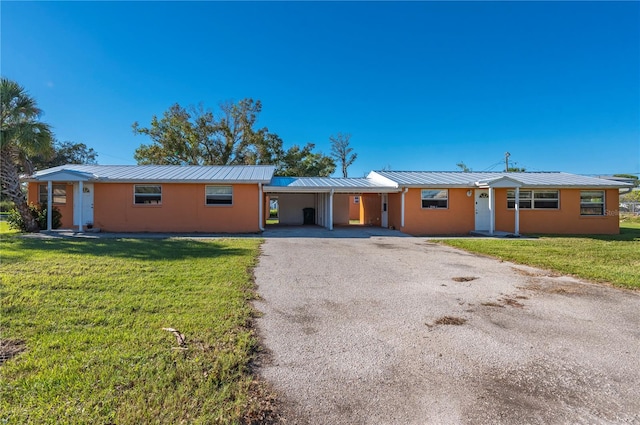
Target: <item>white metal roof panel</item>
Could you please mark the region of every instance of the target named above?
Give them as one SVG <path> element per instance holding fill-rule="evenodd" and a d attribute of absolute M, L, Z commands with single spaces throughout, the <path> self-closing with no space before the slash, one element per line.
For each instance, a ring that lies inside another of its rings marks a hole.
<path fill-rule="evenodd" d="M 381 185 L 370 179 L 364 178 L 341 178 L 319 177 L 274 177 L 269 185 L 264 187 L 265 192 L 330 192 L 330 191 L 347 193 L 376 192 L 394 192 L 398 191 L 397 186 L 393 185 Z"/>
<path fill-rule="evenodd" d="M 399 186 L 408 187 L 423 187 L 427 186 L 452 187 L 476 187 L 478 182 L 491 181 L 505 177 L 520 182 L 523 187 L 591 187 L 614 188 L 629 187 L 623 183 L 599 178 L 560 172 L 512 172 L 508 173 L 494 172 L 430 172 L 398 171 L 373 171 L 367 177 L 381 182 L 386 181 L 395 183 Z"/>
<path fill-rule="evenodd" d="M 185 166 L 163 165 L 64 165 L 39 171 L 32 175 L 28 180 L 46 180 L 47 176 L 52 176 L 62 171 L 80 172 L 94 175 L 96 180 L 106 182 L 174 182 L 187 183 L 210 182 L 265 183 L 270 183 L 276 167 L 260 165 L 256 166 L 251 165 L 241 166 Z"/>

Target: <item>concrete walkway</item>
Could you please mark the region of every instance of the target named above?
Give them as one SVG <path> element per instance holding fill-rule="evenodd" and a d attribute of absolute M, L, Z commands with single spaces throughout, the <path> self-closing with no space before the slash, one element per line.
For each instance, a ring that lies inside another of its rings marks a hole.
<path fill-rule="evenodd" d="M 256 323 L 265 351 L 259 373 L 273 386 L 283 404 L 283 424 L 483 424 L 640 423 L 640 397 L 636 394 L 640 377 L 640 294 L 551 275 L 542 271 L 474 255 L 416 238 L 390 233 L 337 237 L 341 229 L 326 237 L 321 234 L 266 235 L 262 256 L 254 274 L 261 299 L 254 304 L 263 314 Z"/>

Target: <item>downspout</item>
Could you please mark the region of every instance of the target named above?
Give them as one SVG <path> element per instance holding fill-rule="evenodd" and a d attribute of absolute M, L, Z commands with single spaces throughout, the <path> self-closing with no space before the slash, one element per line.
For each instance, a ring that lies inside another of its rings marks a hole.
<path fill-rule="evenodd" d="M 264 203 L 263 194 L 262 183 L 258 183 L 259 195 L 259 229 L 260 231 L 264 231 L 264 221 L 263 217 L 264 213 L 263 208 L 263 201 Z"/>
<path fill-rule="evenodd" d="M 405 187 L 401 193 L 401 230 L 404 228 L 405 224 L 405 195 L 408 191 L 408 188 Z"/>
<path fill-rule="evenodd" d="M 331 189 L 330 193 L 329 202 L 329 230 L 333 230 L 333 201 L 334 189 Z"/>
<path fill-rule="evenodd" d="M 49 180 L 47 183 L 47 231 L 52 231 L 52 207 L 53 201 L 52 196 L 52 181 Z"/>

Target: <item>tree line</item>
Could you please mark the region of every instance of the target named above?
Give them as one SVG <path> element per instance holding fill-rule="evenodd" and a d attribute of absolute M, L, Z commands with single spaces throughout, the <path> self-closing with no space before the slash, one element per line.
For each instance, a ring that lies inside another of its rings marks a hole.
<path fill-rule="evenodd" d="M 286 149 L 281 138 L 266 127 L 257 127 L 258 117 L 262 109 L 261 101 L 247 98 L 236 103 L 228 102 L 220 104 L 218 111 L 205 110 L 202 105 L 185 107 L 178 104 L 173 105 L 160 117 L 154 115 L 149 126 L 143 127 L 137 121 L 133 125 L 133 133 L 146 136 L 151 140 L 151 144 L 142 144 L 135 152 L 134 157 L 139 164 L 190 165 L 275 165 L 277 176 L 329 176 L 335 172 L 337 163 L 341 165 L 343 177 L 347 177 L 347 169 L 357 157 L 349 146 L 350 135 L 340 133 L 330 137 L 332 149 L 330 156 L 315 151 L 315 144 L 309 142 L 303 146 L 295 144 Z"/>
<path fill-rule="evenodd" d="M 348 176 L 348 168 L 357 157 L 350 145 L 350 135 L 341 133 L 330 136 L 331 152 L 329 156 L 315 150 L 315 144 L 307 143 L 302 146 L 295 144 L 286 149 L 282 139 L 266 127 L 257 127 L 258 118 L 262 108 L 261 101 L 248 98 L 235 103 L 226 102 L 219 105 L 219 110 L 214 113 L 201 105 L 185 107 L 175 103 L 161 117 L 153 116 L 149 125 L 145 127 L 134 121 L 132 126 L 134 134 L 147 136 L 152 142 L 148 144 L 142 144 L 135 150 L 134 159 L 141 165 L 275 165 L 277 176 L 331 176 L 339 164 L 343 178 Z M 3 198 L 10 200 L 22 218 L 24 230 L 32 232 L 40 229 L 28 205 L 24 188 L 20 181 L 21 174 L 32 174 L 36 170 L 67 164 L 96 164 L 98 153 L 83 143 L 56 140 L 50 126 L 40 120 L 42 112 L 34 98 L 18 82 L 2 77 L 0 83 L 1 110 L 0 115 L 0 176 Z"/>

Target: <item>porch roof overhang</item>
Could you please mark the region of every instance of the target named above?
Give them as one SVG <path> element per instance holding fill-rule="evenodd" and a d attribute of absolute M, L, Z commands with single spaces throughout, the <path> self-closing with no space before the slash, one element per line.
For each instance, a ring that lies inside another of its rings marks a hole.
<path fill-rule="evenodd" d="M 90 181 L 94 181 L 100 179 L 95 174 L 76 170 L 64 169 L 60 169 L 52 172 L 36 172 L 34 175 L 24 180 L 34 182 L 46 182 L 50 181 L 55 182 L 69 182 Z"/>
<path fill-rule="evenodd" d="M 504 176 L 490 179 L 479 180 L 475 182 L 475 186 L 479 188 L 518 188 L 523 186 L 522 182 L 515 179 L 508 177 Z"/>
<path fill-rule="evenodd" d="M 340 178 L 318 177 L 274 177 L 271 182 L 263 187 L 264 193 L 349 193 L 353 194 L 368 193 L 393 193 L 400 192 L 400 187 L 391 185 L 381 185 L 369 179 L 363 178 Z"/>

